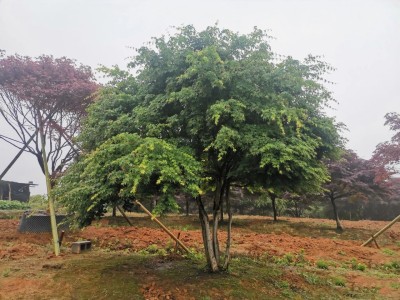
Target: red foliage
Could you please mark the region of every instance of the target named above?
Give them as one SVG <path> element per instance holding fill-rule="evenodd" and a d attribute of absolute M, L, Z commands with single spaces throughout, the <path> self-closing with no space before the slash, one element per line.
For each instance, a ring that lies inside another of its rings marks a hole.
<path fill-rule="evenodd" d="M 391 141 L 388 141 L 378 144 L 374 153 L 372 160 L 376 166 L 382 170 L 385 169 L 391 174 L 395 173 L 397 172 L 396 167 L 400 162 L 400 115 L 396 113 L 389 113 L 385 115 L 386 120 L 385 125 L 388 125 L 392 131 L 397 131 L 391 139 Z"/>
<path fill-rule="evenodd" d="M 0 88 L 15 96 L 21 100 L 29 103 L 37 108 L 47 110 L 53 109 L 57 104 L 57 110 L 62 109 L 70 112 L 83 113 L 92 99 L 90 96 L 96 91 L 97 85 L 94 80 L 90 67 L 81 65 L 77 66 L 75 61 L 64 57 L 55 59 L 51 56 L 41 56 L 36 59 L 28 57 L 15 55 L 17 56 L 9 56 L 0 60 Z"/>
<path fill-rule="evenodd" d="M 370 196 L 382 196 L 389 192 L 385 189 L 384 179 L 387 179 L 389 175 L 384 168 L 383 170 L 376 166 L 370 161 L 358 157 L 357 154 L 350 150 L 346 150 L 340 160 L 336 161 L 328 161 L 327 163 L 331 176 L 331 182 L 325 185 L 325 187 L 329 192 L 330 196 L 335 199 L 351 196 L 357 194 L 359 198 L 362 198 Z"/>
<path fill-rule="evenodd" d="M 25 150 L 36 156 L 40 166 L 44 172 L 43 165 L 42 152 L 37 129 L 44 120 L 44 132 L 46 140 L 47 155 L 49 164 L 53 177 L 57 176 L 76 155 L 77 151 L 72 143 L 72 138 L 79 133 L 82 116 L 86 114 L 86 109 L 93 100 L 94 94 L 98 87 L 94 80 L 95 79 L 89 66 L 77 65 L 75 61 L 64 57 L 55 59 L 51 56 L 44 55 L 34 59 L 29 57 L 19 55 L 4 57 L 3 53 L 0 53 L 0 115 L 15 133 L 17 137 L 0 135 L 1 139 L 20 149 L 32 137 L 32 141 Z"/>

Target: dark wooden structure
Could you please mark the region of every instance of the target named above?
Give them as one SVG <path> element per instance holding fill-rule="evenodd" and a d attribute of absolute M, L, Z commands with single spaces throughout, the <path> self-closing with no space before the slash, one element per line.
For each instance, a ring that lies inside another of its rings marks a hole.
<path fill-rule="evenodd" d="M 23 202 L 27 202 L 29 201 L 30 193 L 30 186 L 34 185 L 30 182 L 31 183 L 21 183 L 9 181 L 2 181 L 1 179 L 0 184 L 0 200 L 17 200 Z"/>

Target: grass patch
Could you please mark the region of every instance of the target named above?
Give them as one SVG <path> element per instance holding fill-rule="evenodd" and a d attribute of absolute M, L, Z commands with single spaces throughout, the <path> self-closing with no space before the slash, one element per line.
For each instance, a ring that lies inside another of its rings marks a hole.
<path fill-rule="evenodd" d="M 386 249 L 382 249 L 382 253 L 384 253 L 384 254 L 389 256 L 393 256 L 397 253 L 396 252 L 390 249 L 384 248 Z"/>
<path fill-rule="evenodd" d="M 391 287 L 394 289 L 399 290 L 400 288 L 400 283 L 391 283 Z"/>
<path fill-rule="evenodd" d="M 312 273 L 303 273 L 302 275 L 306 282 L 312 285 L 322 285 L 322 281 L 320 277 L 316 274 Z"/>
<path fill-rule="evenodd" d="M 328 263 L 323 260 L 318 260 L 316 263 L 317 268 L 326 270 L 329 269 Z"/>
<path fill-rule="evenodd" d="M 332 282 L 335 286 L 339 286 L 344 287 L 346 286 L 346 280 L 342 277 L 334 277 L 332 278 Z"/>
<path fill-rule="evenodd" d="M 326 277 L 324 272 L 320 275 L 313 272 L 307 272 L 308 266 L 290 266 L 282 269 L 282 265 L 262 260 L 239 256 L 232 259 L 229 271 L 216 274 L 209 273 L 205 269 L 205 261 L 197 258 L 193 260 L 177 256 L 163 256 L 140 253 L 135 254 L 111 253 L 96 253 L 92 251 L 66 264 L 55 276 L 55 282 L 69 287 L 68 292 L 65 296 L 74 299 L 88 299 L 95 295 L 99 299 L 142 299 L 162 297 L 162 295 L 170 295 L 172 299 L 179 295 L 184 298 L 207 299 L 304 299 L 331 299 L 344 298 L 347 293 L 354 293 L 346 287 L 346 281 L 340 277 Z M 358 291 L 356 295 L 362 297 L 366 291 Z M 159 248 L 151 247 L 158 252 Z M 338 290 L 337 285 L 344 288 Z"/>
<path fill-rule="evenodd" d="M 358 262 L 357 259 L 353 258 L 350 263 L 351 263 L 351 267 L 353 270 L 364 271 L 366 270 L 367 266 L 365 264 L 361 263 Z"/>

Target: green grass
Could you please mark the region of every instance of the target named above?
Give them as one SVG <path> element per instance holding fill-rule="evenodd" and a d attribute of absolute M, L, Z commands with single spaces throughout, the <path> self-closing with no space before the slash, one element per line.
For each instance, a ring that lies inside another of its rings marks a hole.
<path fill-rule="evenodd" d="M 344 287 L 346 286 L 346 280 L 342 277 L 334 277 L 333 276 L 332 281 L 335 286 L 339 286 Z"/>
<path fill-rule="evenodd" d="M 391 287 L 397 290 L 400 290 L 400 283 L 393 283 L 392 282 Z"/>
<path fill-rule="evenodd" d="M 382 252 L 386 255 L 390 256 L 394 256 L 396 253 L 396 252 L 390 249 L 384 248 L 386 249 L 382 249 Z"/>
<path fill-rule="evenodd" d="M 306 281 L 308 283 L 312 285 L 322 285 L 322 281 L 321 277 L 316 274 L 312 273 L 308 273 L 306 272 L 302 274 L 302 275 Z"/>
<path fill-rule="evenodd" d="M 362 271 L 365 271 L 367 267 L 365 264 L 361 263 L 358 262 L 357 259 L 354 258 L 350 261 L 351 267 L 354 270 Z"/>
<path fill-rule="evenodd" d="M 152 254 L 95 253 L 89 252 L 66 264 L 55 276 L 55 281 L 71 287 L 69 290 L 71 298 L 88 299 L 95 295 L 97 299 L 144 299 L 143 289 L 153 282 L 156 289 L 162 293 L 183 293 L 183 297 L 199 299 L 331 299 L 345 299 L 350 293 L 352 297 L 364 299 L 371 294 L 370 290 L 355 291 L 347 287 L 345 278 L 338 276 L 332 276 L 328 273 L 320 271 L 316 268 L 312 272 L 313 266 L 296 266 L 296 273 L 291 266 L 286 266 L 268 261 L 239 256 L 232 259 L 230 271 L 216 274 L 208 273 L 205 269 L 205 261 L 201 259 L 191 259 L 174 256 L 163 256 Z"/>
<path fill-rule="evenodd" d="M 318 260 L 316 263 L 317 268 L 327 270 L 329 268 L 328 263 L 322 260 Z"/>

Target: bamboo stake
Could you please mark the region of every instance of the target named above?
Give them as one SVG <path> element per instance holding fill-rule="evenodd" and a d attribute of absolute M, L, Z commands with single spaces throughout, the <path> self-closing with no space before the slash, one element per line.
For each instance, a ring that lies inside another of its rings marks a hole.
<path fill-rule="evenodd" d="M 38 132 L 39 132 L 40 128 L 39 126 L 35 131 L 30 137 L 24 144 L 23 146 L 17 154 L 9 164 L 0 175 L 0 180 L 4 177 L 9 170 L 14 164 L 25 150 L 29 145 L 35 137 Z M 52 117 L 53 113 L 49 113 L 47 117 L 44 119 L 42 123 L 46 122 L 48 120 Z"/>
<path fill-rule="evenodd" d="M 380 249 L 380 248 L 375 238 L 373 238 L 373 240 L 377 248 Z"/>
<path fill-rule="evenodd" d="M 129 224 L 131 226 L 133 226 L 132 222 L 131 222 L 124 212 L 121 208 L 120 206 L 116 206 L 119 211 L 125 219 Z"/>
<path fill-rule="evenodd" d="M 178 244 L 179 243 L 176 243 L 174 249 L 174 253 L 176 253 L 177 252 Z M 180 233 L 179 231 L 177 238 L 178 240 L 180 237 L 181 231 Z"/>
<path fill-rule="evenodd" d="M 151 220 L 155 221 L 166 233 L 188 253 L 190 253 L 190 251 L 176 236 L 163 224 L 148 210 L 137 200 L 135 200 L 135 202 L 145 213 L 151 217 Z"/>
<path fill-rule="evenodd" d="M 361 246 L 365 246 L 369 244 L 370 242 L 374 240 L 380 235 L 392 226 L 398 221 L 400 220 L 400 215 L 398 216 L 388 224 L 376 233 L 374 235 L 361 245 Z"/>

